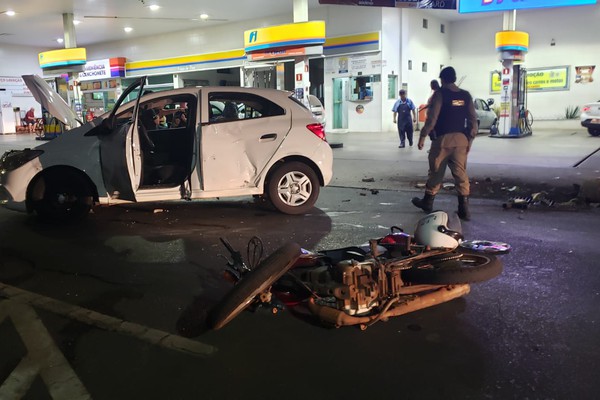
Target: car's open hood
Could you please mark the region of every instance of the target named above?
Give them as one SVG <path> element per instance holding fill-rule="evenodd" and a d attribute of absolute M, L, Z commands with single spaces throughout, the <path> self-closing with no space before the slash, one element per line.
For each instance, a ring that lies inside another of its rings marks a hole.
<path fill-rule="evenodd" d="M 59 94 L 52 89 L 47 83 L 47 82 L 37 75 L 21 75 L 28 88 L 36 100 L 53 116 L 72 128 L 80 126 L 81 124 L 76 114 L 68 105 Z"/>

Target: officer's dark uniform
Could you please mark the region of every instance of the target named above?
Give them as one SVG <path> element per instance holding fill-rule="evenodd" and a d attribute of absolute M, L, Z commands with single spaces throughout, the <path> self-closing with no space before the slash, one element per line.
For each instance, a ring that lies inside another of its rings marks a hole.
<path fill-rule="evenodd" d="M 466 171 L 467 155 L 467 149 L 470 142 L 475 136 L 472 132 L 472 124 L 477 125 L 475 113 L 471 96 L 467 91 L 459 89 L 453 84 L 458 91 L 452 90 L 447 86 L 442 88 L 433 96 L 432 109 L 428 116 L 428 120 L 435 118 L 435 133 L 436 137 L 432 142 L 429 154 L 429 164 L 430 168 L 429 177 L 426 186 L 426 193 L 435 196 L 440 188 L 445 174 L 446 166 L 449 166 L 455 181 L 457 193 L 462 196 L 468 196 L 470 192 L 469 179 Z M 427 121 L 420 135 L 422 137 L 427 137 L 429 128 Z M 473 110 L 474 121 L 469 122 L 469 105 Z"/>
<path fill-rule="evenodd" d="M 420 133 L 420 140 L 424 140 L 433 130 L 435 137 L 431 143 L 429 154 L 429 176 L 426 184 L 425 197 L 422 199 L 414 198 L 412 203 L 428 212 L 432 209 L 433 199 L 440 189 L 447 165 L 451 170 L 459 197 L 459 216 L 464 219 L 469 219 L 467 200 L 470 193 L 469 179 L 466 171 L 467 157 L 471 143 L 477 133 L 477 119 L 471 95 L 467 91 L 459 89 L 454 83 L 444 83 L 441 89 L 434 93 L 425 124 Z"/>

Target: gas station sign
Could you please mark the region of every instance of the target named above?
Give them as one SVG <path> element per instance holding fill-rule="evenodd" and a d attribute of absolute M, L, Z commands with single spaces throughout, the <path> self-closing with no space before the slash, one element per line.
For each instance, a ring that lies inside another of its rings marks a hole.
<path fill-rule="evenodd" d="M 560 67 L 534 68 L 527 69 L 527 92 L 546 91 L 554 91 L 569 90 L 569 66 L 558 66 Z M 501 92 L 502 86 L 501 78 L 497 72 L 491 72 L 491 94 L 498 94 Z"/>

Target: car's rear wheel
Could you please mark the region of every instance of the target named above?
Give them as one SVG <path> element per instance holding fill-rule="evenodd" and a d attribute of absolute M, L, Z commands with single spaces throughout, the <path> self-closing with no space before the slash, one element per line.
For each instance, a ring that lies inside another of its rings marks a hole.
<path fill-rule="evenodd" d="M 591 136 L 600 136 L 600 129 L 588 128 L 588 131 Z"/>
<path fill-rule="evenodd" d="M 52 173 L 48 173 L 41 177 L 36 183 L 36 187 L 33 192 L 37 197 L 33 199 L 33 208 L 39 218 L 44 221 L 49 222 L 72 222 L 84 218 L 89 212 L 93 203 L 93 195 L 89 184 L 81 176 L 74 172 L 70 171 L 59 171 Z"/>
<path fill-rule="evenodd" d="M 312 168 L 301 162 L 294 161 L 283 163 L 270 177 L 267 184 L 268 197 L 270 201 L 276 209 L 286 214 L 301 214 L 306 212 L 313 207 L 318 197 L 320 189 L 319 181 L 315 172 Z"/>

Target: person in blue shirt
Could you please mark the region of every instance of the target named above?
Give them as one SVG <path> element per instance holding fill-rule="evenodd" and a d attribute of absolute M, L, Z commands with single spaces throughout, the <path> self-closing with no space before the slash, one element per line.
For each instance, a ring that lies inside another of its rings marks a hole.
<path fill-rule="evenodd" d="M 360 88 L 359 95 L 359 99 L 362 100 L 371 100 L 372 98 L 372 90 L 369 88 L 365 86 L 361 86 Z"/>
<path fill-rule="evenodd" d="M 405 140 L 408 139 L 409 145 L 413 147 L 413 123 L 416 122 L 416 108 L 413 102 L 406 97 L 406 90 L 400 90 L 399 92 L 400 98 L 395 103 L 392 109 L 394 123 L 397 123 L 398 132 L 400 140 L 399 148 L 405 148 Z M 410 118 L 412 113 L 412 119 Z"/>

